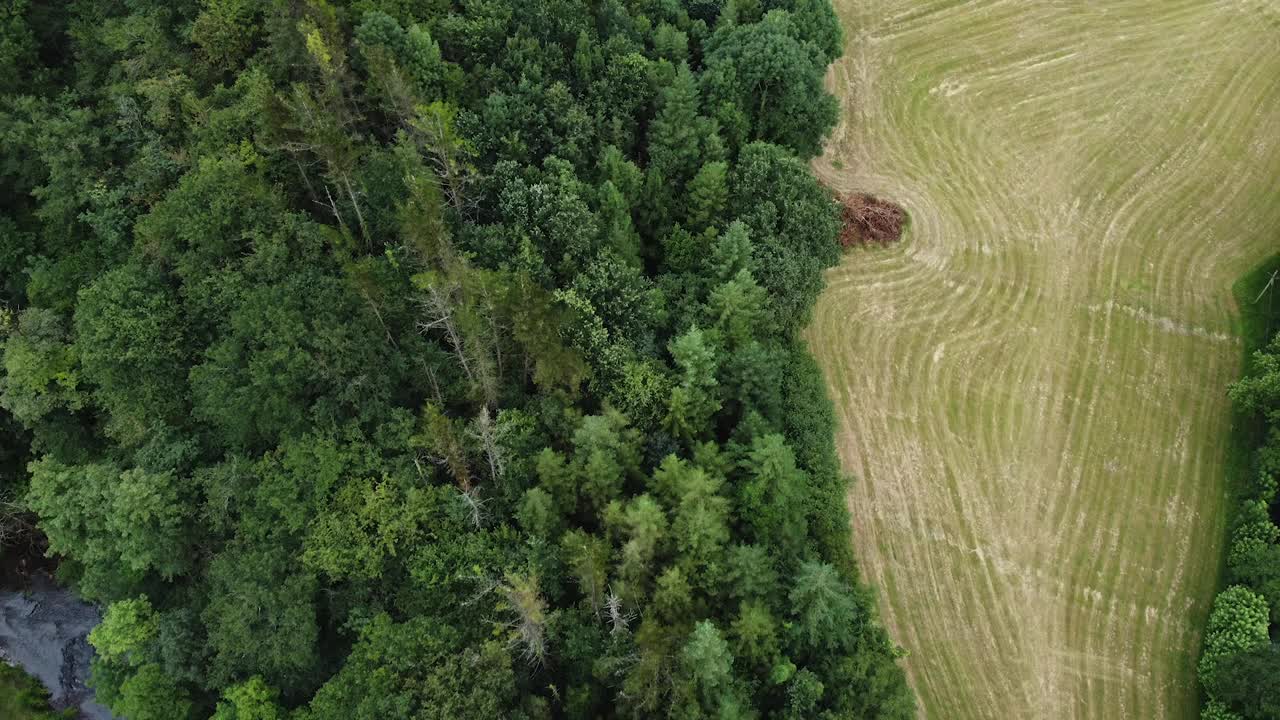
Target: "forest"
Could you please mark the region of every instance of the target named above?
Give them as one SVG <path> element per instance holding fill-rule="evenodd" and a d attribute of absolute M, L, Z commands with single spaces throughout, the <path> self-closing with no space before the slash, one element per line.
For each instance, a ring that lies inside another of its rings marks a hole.
<path fill-rule="evenodd" d="M 845 484 L 833 443 L 833 412 L 817 366 L 797 336 L 839 252 L 839 207 L 807 168 L 838 116 L 822 77 L 845 43 L 829 0 L 9 0 L 0 10 L 0 240 L 0 528 L 12 543 L 38 532 L 63 582 L 102 607 L 92 679 L 99 701 L 129 720 L 393 720 L 397 718 L 914 718 L 915 701 L 850 550 Z"/>
<path fill-rule="evenodd" d="M 1226 587 L 1214 598 L 1196 671 L 1207 698 L 1202 720 L 1273 720 L 1280 717 L 1280 648 L 1270 638 L 1280 635 L 1280 528 L 1275 521 L 1280 500 L 1280 332 L 1266 336 L 1280 318 L 1270 294 L 1280 262 L 1277 257 L 1240 282 L 1237 294 L 1245 316 L 1245 346 L 1260 346 L 1247 358 L 1245 376 L 1230 386 L 1228 393 L 1236 407 L 1236 441 L 1243 446 L 1243 480 L 1236 489 L 1226 544 Z"/>

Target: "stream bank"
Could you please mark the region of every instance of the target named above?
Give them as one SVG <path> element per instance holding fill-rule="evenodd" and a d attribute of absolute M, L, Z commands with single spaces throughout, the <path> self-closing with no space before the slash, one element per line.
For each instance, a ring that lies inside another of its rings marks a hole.
<path fill-rule="evenodd" d="M 0 590 L 0 660 L 19 666 L 42 683 L 50 691 L 51 705 L 56 709 L 75 707 L 86 720 L 113 720 L 112 713 L 94 701 L 94 693 L 87 685 L 93 650 L 87 641 L 88 632 L 102 619 L 98 609 L 80 599 L 71 591 L 60 587 L 42 570 L 31 575 L 20 589 Z"/>

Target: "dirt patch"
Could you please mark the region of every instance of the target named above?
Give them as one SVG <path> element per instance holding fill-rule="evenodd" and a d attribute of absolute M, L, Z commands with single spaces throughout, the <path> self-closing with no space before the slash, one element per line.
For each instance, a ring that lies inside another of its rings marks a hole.
<path fill-rule="evenodd" d="M 28 589 L 34 581 L 38 581 L 42 578 L 55 576 L 59 559 L 47 555 L 48 539 L 36 528 L 34 518 L 22 513 L 5 513 L 5 509 L 0 509 L 0 591 L 19 591 Z"/>
<path fill-rule="evenodd" d="M 889 244 L 897 241 L 901 238 L 907 219 L 907 214 L 902 207 L 892 202 L 867 193 L 853 193 L 840 198 L 842 224 L 840 238 L 843 248 L 872 244 Z"/>

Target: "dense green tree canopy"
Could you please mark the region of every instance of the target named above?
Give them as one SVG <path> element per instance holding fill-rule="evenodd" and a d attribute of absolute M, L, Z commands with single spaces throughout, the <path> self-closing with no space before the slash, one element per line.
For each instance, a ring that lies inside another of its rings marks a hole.
<path fill-rule="evenodd" d="M 0 9 L 0 181 L 0 487 L 37 518 L 65 581 L 105 608 L 93 678 L 100 699 L 125 717 L 237 720 L 434 718 L 912 718 L 913 700 L 849 552 L 843 488 L 821 376 L 796 336 L 838 254 L 836 206 L 806 167 L 836 119 L 821 78 L 844 44 L 827 0 L 773 2 L 512 0 L 91 0 L 46 5 L 18 0 Z M 1243 557 L 1257 558 L 1275 538 L 1262 522 L 1242 527 Z"/>

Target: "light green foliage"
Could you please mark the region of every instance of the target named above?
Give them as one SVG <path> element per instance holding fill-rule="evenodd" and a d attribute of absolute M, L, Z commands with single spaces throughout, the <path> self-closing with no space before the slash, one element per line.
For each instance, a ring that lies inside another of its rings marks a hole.
<path fill-rule="evenodd" d="M 1242 553 L 1227 569 L 1230 582 L 1243 584 L 1263 596 L 1267 601 L 1271 609 L 1271 623 L 1280 622 L 1280 543 L 1250 548 L 1248 552 Z"/>
<path fill-rule="evenodd" d="M 1205 705 L 1200 716 L 1201 720 L 1243 720 L 1240 716 L 1232 712 L 1223 704 L 1216 700 L 1209 700 Z"/>
<path fill-rule="evenodd" d="M 706 392 L 714 388 L 716 384 L 717 360 L 715 350 L 703 332 L 695 327 L 686 332 L 673 341 L 670 347 L 671 354 L 682 374 L 681 380 L 682 385 Z"/>
<path fill-rule="evenodd" d="M 371 581 L 382 576 L 385 560 L 395 556 L 399 548 L 408 546 L 417 532 L 420 521 L 418 491 L 412 489 L 407 497 L 401 497 L 393 480 L 384 477 L 380 482 L 365 480 L 351 480 L 339 490 L 328 509 L 314 521 L 307 536 L 302 561 L 306 566 L 325 573 L 335 580 Z"/>
<path fill-rule="evenodd" d="M 158 622 L 150 603 L 145 595 L 135 599 L 123 600 L 112 603 L 104 614 L 102 622 L 89 634 L 88 639 L 95 649 L 98 657 L 106 661 L 115 661 L 137 664 L 158 635 Z"/>
<path fill-rule="evenodd" d="M 540 487 L 535 487 L 528 490 L 525 494 L 519 510 L 518 519 L 523 530 L 531 536 L 546 539 L 555 537 L 562 521 L 554 499 L 547 491 Z"/>
<path fill-rule="evenodd" d="M 745 602 L 741 604 L 738 616 L 733 622 L 730 629 L 732 648 L 734 656 L 763 668 L 772 667 L 779 652 L 778 625 L 766 605 L 758 602 Z"/>
<path fill-rule="evenodd" d="M 696 684 L 698 695 L 706 708 L 714 708 L 720 696 L 728 690 L 732 675 L 733 656 L 726 641 L 713 623 L 706 621 L 698 623 L 681 651 L 681 659 L 684 673 Z"/>
<path fill-rule="evenodd" d="M 604 235 L 602 245 L 612 251 L 621 260 L 632 266 L 638 266 L 640 262 L 640 239 L 633 225 L 631 203 L 611 180 L 606 180 L 600 188 L 600 207 L 601 229 Z"/>
<path fill-rule="evenodd" d="M 602 539 L 594 537 L 577 529 L 564 533 L 561 539 L 565 560 L 568 566 L 570 576 L 576 581 L 579 591 L 593 612 L 599 613 L 604 606 L 608 583 L 607 568 L 609 557 L 609 547 Z"/>
<path fill-rule="evenodd" d="M 137 468 L 123 471 L 112 465 L 63 465 L 48 457 L 33 464 L 27 504 L 46 519 L 43 527 L 49 538 L 51 551 L 75 557 L 84 564 L 86 573 L 81 580 L 81 591 L 93 597 L 110 597 L 114 589 L 128 587 L 150 571 L 170 579 L 185 569 L 188 555 L 182 526 L 190 509 L 181 501 L 177 478 L 171 473 L 150 473 Z"/>
<path fill-rule="evenodd" d="M 1280 335 L 1276 335 L 1265 349 L 1257 351 L 1253 357 L 1253 372 L 1235 383 L 1229 388 L 1229 396 L 1246 412 L 1264 414 L 1272 425 L 1280 424 Z"/>
<path fill-rule="evenodd" d="M 1218 594 L 1214 601 L 1205 635 L 1203 652 L 1197 667 L 1201 681 L 1207 683 L 1212 682 L 1217 665 L 1223 658 L 1236 653 L 1248 651 L 1268 643 L 1268 608 L 1264 599 L 1247 588 L 1238 585 L 1230 587 Z"/>
<path fill-rule="evenodd" d="M 131 720 L 183 720 L 192 714 L 192 702 L 157 663 L 144 665 L 126 679 L 120 687 L 118 701 L 112 705 L 114 711 Z"/>
<path fill-rule="evenodd" d="M 278 196 L 240 158 L 203 159 L 195 170 L 183 176 L 177 185 L 138 222 L 136 232 L 141 249 L 147 255 L 171 264 L 178 275 L 189 281 L 199 279 L 221 267 L 254 244 L 277 232 L 285 218 L 285 209 Z"/>
<path fill-rule="evenodd" d="M 244 59 L 253 45 L 260 26 L 256 19 L 257 4 L 249 0 L 204 0 L 204 8 L 191 27 L 191 39 L 198 45 L 213 67 L 220 69 L 233 69 Z"/>
<path fill-rule="evenodd" d="M 550 618 L 546 601 L 539 584 L 537 574 L 509 572 L 498 588 L 502 601 L 499 606 L 510 618 L 506 624 L 509 637 L 509 645 L 519 648 L 525 660 L 536 667 L 547 661 L 547 623 Z"/>
<path fill-rule="evenodd" d="M 17 330 L 4 341 L 4 376 L 0 385 L 0 403 L 19 420 L 33 426 L 55 410 L 78 410 L 84 402 L 77 354 L 70 343 L 64 324 L 55 312 L 31 307 L 20 315 Z"/>
<path fill-rule="evenodd" d="M 642 494 L 628 501 L 618 520 L 618 524 L 621 534 L 628 539 L 623 546 L 623 559 L 641 563 L 649 561 L 659 549 L 659 545 L 664 539 L 667 527 L 667 521 L 663 510 L 648 494 Z"/>
<path fill-rule="evenodd" d="M 658 579 L 653 595 L 653 603 L 663 619 L 669 622 L 674 622 L 687 616 L 692 605 L 692 590 L 684 574 L 679 567 L 669 567 Z"/>
<path fill-rule="evenodd" d="M 1250 557 L 1261 552 L 1280 541 L 1280 530 L 1271 520 L 1266 502 L 1260 501 L 1247 501 L 1241 505 L 1235 523 L 1235 527 L 1230 536 L 1230 544 L 1227 559 L 1229 567 L 1236 567 Z"/>
<path fill-rule="evenodd" d="M 729 506 L 728 500 L 720 494 L 721 482 L 697 468 L 684 473 L 678 490 L 679 498 L 672 528 L 681 567 L 696 585 L 704 587 L 716 581 L 719 568 L 716 562 L 730 538 L 728 522 Z"/>
<path fill-rule="evenodd" d="M 639 459 L 636 433 L 626 426 L 626 419 L 616 412 L 604 415 L 584 417 L 572 437 L 574 453 L 571 469 L 577 478 L 577 485 L 584 499 L 599 511 L 607 506 L 612 499 L 618 495 L 624 481 L 638 471 Z"/>
<path fill-rule="evenodd" d="M 631 360 L 624 364 L 621 378 L 614 383 L 608 396 L 609 402 L 633 422 L 636 427 L 652 428 L 657 426 L 665 412 L 672 381 L 665 368 L 650 358 L 644 361 Z"/>
<path fill-rule="evenodd" d="M 638 350 L 647 350 L 652 344 L 654 318 L 658 316 L 660 301 L 650 281 L 633 265 L 610 253 L 602 253 L 572 283 L 573 292 L 590 303 L 593 313 L 607 327 L 611 328 L 615 339 Z"/>
<path fill-rule="evenodd" d="M 674 199 L 686 183 L 692 180 L 703 163 L 702 146 L 708 134 L 707 121 L 699 115 L 700 95 L 696 80 L 687 64 L 681 64 L 670 87 L 664 91 L 660 108 L 649 130 L 648 145 L 650 160 L 649 169 L 658 173 L 669 186 L 665 189 L 666 197 Z"/>
<path fill-rule="evenodd" d="M 696 232 L 712 226 L 722 219 L 728 202 L 727 174 L 728 164 L 722 161 L 705 163 L 689 183 L 688 196 L 687 224 L 690 229 Z"/>
<path fill-rule="evenodd" d="M 1277 441 L 1280 401 L 1276 381 L 1280 376 L 1280 336 L 1275 337 L 1262 349 L 1254 353 L 1247 375 L 1229 388 L 1229 394 L 1246 416 L 1238 431 L 1258 444 L 1251 481 L 1243 490 L 1230 527 L 1227 549 L 1227 577 L 1234 584 L 1216 596 L 1198 668 L 1199 680 L 1209 696 L 1201 717 L 1252 720 L 1280 716 L 1280 685 L 1273 681 L 1280 664 L 1270 642 L 1272 623 L 1280 620 L 1280 530 L 1272 520 L 1271 510 L 1277 498 L 1277 475 L 1280 470 L 1280 445 Z"/>
<path fill-rule="evenodd" d="M 247 681 L 230 687 L 223 694 L 223 700 L 218 702 L 211 720 L 283 720 L 289 715 L 280 707 L 278 693 L 264 682 L 260 676 L 254 676 Z"/>
<path fill-rule="evenodd" d="M 775 434 L 755 438 L 747 462 L 752 478 L 742 485 L 737 515 L 753 532 L 753 539 L 759 543 L 774 543 L 783 548 L 785 555 L 797 555 L 802 552 L 806 531 L 804 512 L 807 502 L 807 477 L 796 467 L 794 455 L 781 436 Z"/>
<path fill-rule="evenodd" d="M 824 652 L 838 649 L 851 640 L 861 621 L 859 608 L 847 585 L 831 565 L 814 561 L 805 561 L 798 569 L 788 597 L 796 623 L 793 629 L 797 637 L 810 652 Z"/>
<path fill-rule="evenodd" d="M 822 697 L 824 690 L 823 684 L 814 673 L 806 669 L 802 669 L 795 673 L 787 686 L 787 717 L 796 720 L 807 716 Z"/>
<path fill-rule="evenodd" d="M 105 495 L 111 505 L 103 508 L 106 513 L 106 530 L 118 538 L 121 557 L 136 571 L 154 569 L 164 577 L 171 578 L 185 567 L 183 534 L 181 524 L 187 511 L 182 505 L 176 478 L 170 473 L 150 473 L 136 468 L 122 472 Z"/>
<path fill-rule="evenodd" d="M 0 663 L 0 716 L 10 720 L 75 720 L 76 710 L 72 707 L 57 713 L 51 709 L 48 692 L 35 677 L 29 676 L 19 667 Z"/>
<path fill-rule="evenodd" d="M 1280 482 L 1276 479 L 1280 474 L 1280 428 L 1273 426 L 1268 429 L 1268 434 L 1265 443 L 1257 450 L 1257 467 L 1254 475 L 1250 494 L 1252 498 L 1265 500 L 1276 497 L 1280 490 Z"/>
<path fill-rule="evenodd" d="M 657 55 L 678 64 L 682 63 L 687 60 L 688 50 L 688 34 L 665 22 L 660 23 L 654 34 L 654 47 Z"/>
<path fill-rule="evenodd" d="M 730 280 L 744 270 L 751 271 L 754 266 L 753 246 L 748 227 L 741 221 L 735 221 L 728 226 L 725 232 L 717 236 L 712 249 L 711 272 L 715 279 L 722 282 Z"/>
<path fill-rule="evenodd" d="M 710 418 L 720 407 L 716 374 L 718 362 L 716 350 L 702 330 L 694 327 L 673 340 L 669 348 L 673 358 L 681 373 L 679 385 L 671 391 L 666 426 L 673 435 L 689 440 L 696 438 L 707 425 Z"/>
<path fill-rule="evenodd" d="M 729 552 L 727 564 L 727 580 L 730 586 L 729 593 L 731 597 L 743 599 L 759 599 L 766 598 L 777 592 L 779 578 L 772 557 L 762 545 L 735 545 Z"/>
<path fill-rule="evenodd" d="M 713 290 L 708 300 L 708 306 L 714 326 L 734 345 L 745 345 L 755 334 L 767 334 L 769 327 L 764 312 L 767 301 L 764 291 L 747 270 L 743 269 L 736 276 Z"/>

